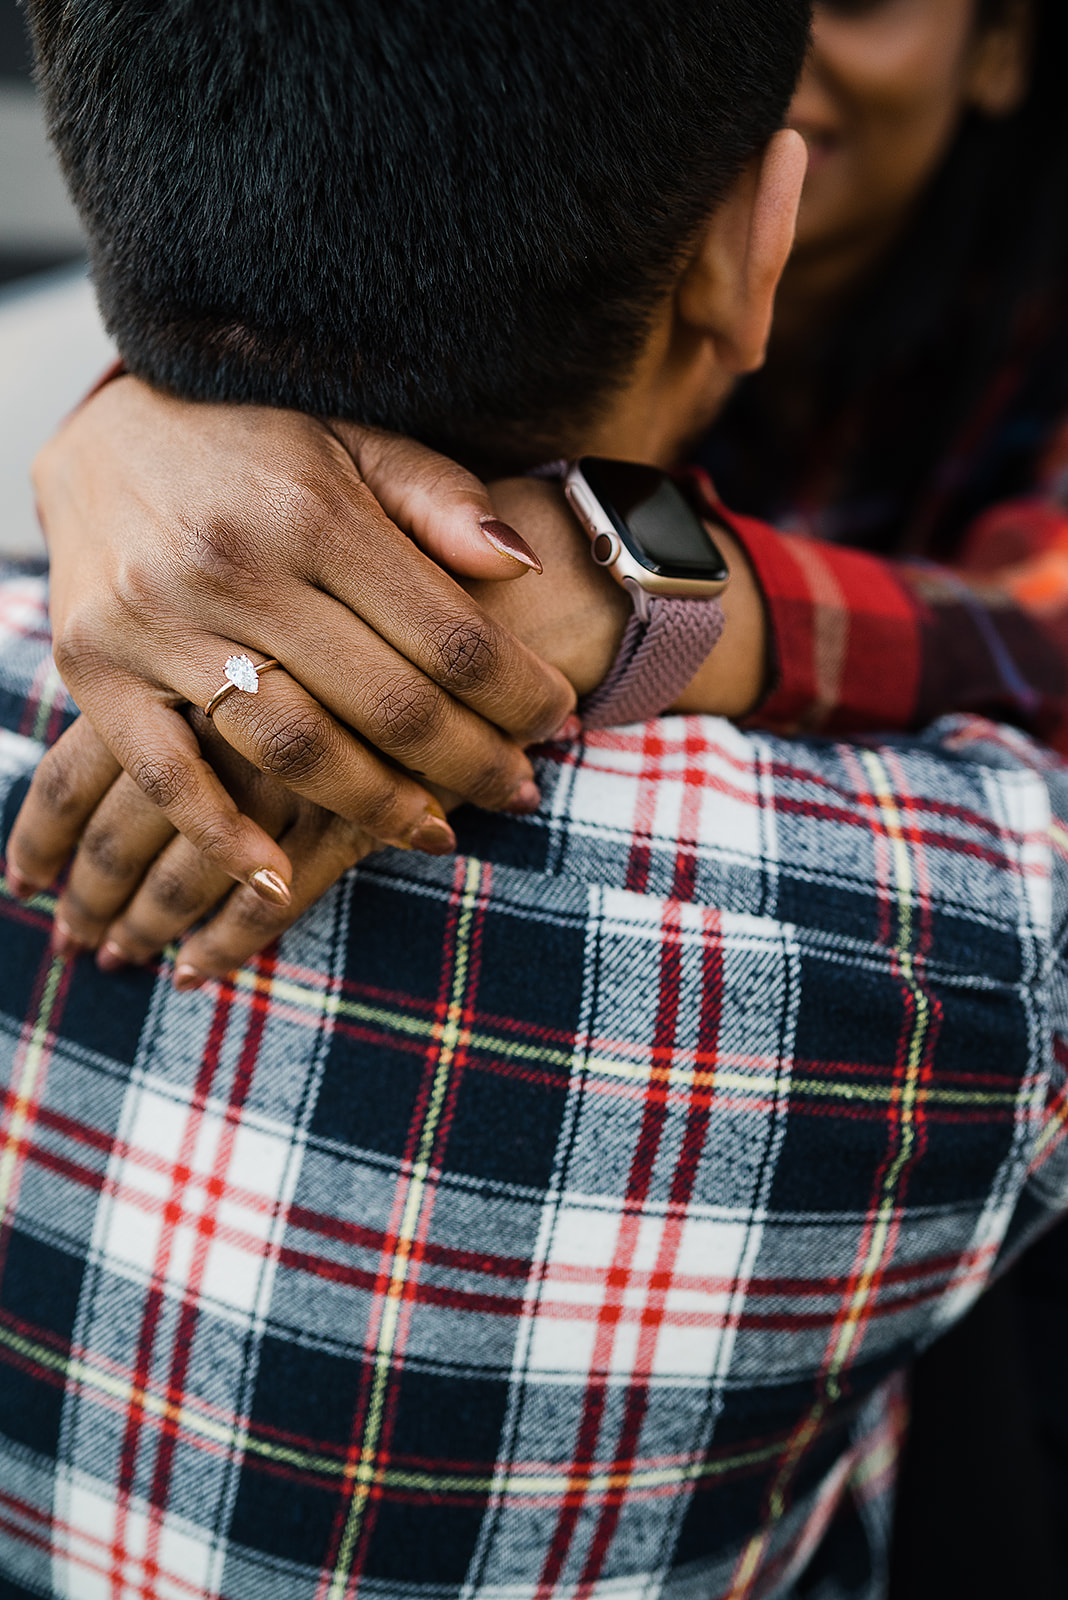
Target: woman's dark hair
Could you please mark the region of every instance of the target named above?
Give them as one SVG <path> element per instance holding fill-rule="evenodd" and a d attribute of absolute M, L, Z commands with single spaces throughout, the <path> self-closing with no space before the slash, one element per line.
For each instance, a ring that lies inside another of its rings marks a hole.
<path fill-rule="evenodd" d="M 808 0 L 305 0 L 26 0 L 50 128 L 89 238 L 93 274 L 106 322 L 131 370 L 188 398 L 257 401 L 383 424 L 456 450 L 492 442 L 503 459 L 536 460 L 594 413 L 598 400 L 625 375 L 694 230 L 781 123 L 802 62 L 810 25 Z"/>
<path fill-rule="evenodd" d="M 1032 79 L 1025 102 L 1003 120 L 969 113 L 905 236 L 875 278 L 828 332 L 811 375 L 813 417 L 793 430 L 770 401 L 772 380 L 758 374 L 738 394 L 707 457 L 722 492 L 743 510 L 780 519 L 801 507 L 819 505 L 818 531 L 875 549 L 948 554 L 968 522 L 987 505 L 1029 489 L 1037 455 L 1068 406 L 1068 102 L 1063 79 L 1068 55 L 1068 4 L 1063 0 L 1035 0 Z M 1014 0 L 979 0 L 979 26 L 1002 19 Z"/>

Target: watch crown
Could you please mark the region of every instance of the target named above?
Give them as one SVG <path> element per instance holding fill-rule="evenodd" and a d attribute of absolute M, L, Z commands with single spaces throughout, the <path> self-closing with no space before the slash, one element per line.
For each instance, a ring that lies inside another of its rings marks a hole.
<path fill-rule="evenodd" d="M 614 564 L 620 554 L 621 546 L 618 536 L 614 533 L 600 532 L 595 537 L 592 542 L 591 548 L 594 561 L 598 564 L 606 567 Z"/>

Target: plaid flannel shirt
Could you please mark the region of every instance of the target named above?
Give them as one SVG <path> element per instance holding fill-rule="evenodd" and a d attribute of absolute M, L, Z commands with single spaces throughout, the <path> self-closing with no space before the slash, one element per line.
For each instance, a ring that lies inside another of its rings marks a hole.
<path fill-rule="evenodd" d="M 1066 773 L 1022 734 L 955 717 L 917 738 L 793 742 L 692 716 L 664 719 L 545 749 L 539 768 L 545 803 L 532 819 L 462 813 L 456 860 L 385 851 L 346 877 L 274 947 L 229 980 L 180 996 L 167 963 L 111 975 L 49 954 L 50 898 L 0 904 L 0 1565 L 3 1593 L 98 1600 L 557 1600 L 869 1599 L 881 1592 L 904 1363 L 969 1305 L 993 1271 L 1068 1204 L 1065 1098 Z M 40 752 L 73 713 L 50 663 L 41 578 L 15 575 L 0 585 L 0 803 L 9 828 Z"/>
<path fill-rule="evenodd" d="M 789 515 L 787 531 L 749 517 L 729 516 L 752 564 L 767 605 L 774 684 L 750 723 L 782 732 L 850 733 L 867 729 L 915 729 L 950 711 L 978 712 L 1023 726 L 1063 754 L 1068 752 L 1068 422 L 1053 430 L 1028 494 L 990 506 L 965 529 L 951 564 L 851 549 L 849 507 L 836 505 Z M 972 456 L 995 447 L 984 430 L 959 458 L 944 462 L 940 477 L 950 484 L 966 481 L 977 471 Z M 711 482 L 698 469 L 695 479 L 715 503 Z M 819 537 L 825 522 L 833 525 L 835 539 Z M 935 519 L 932 507 L 916 512 L 919 521 Z"/>

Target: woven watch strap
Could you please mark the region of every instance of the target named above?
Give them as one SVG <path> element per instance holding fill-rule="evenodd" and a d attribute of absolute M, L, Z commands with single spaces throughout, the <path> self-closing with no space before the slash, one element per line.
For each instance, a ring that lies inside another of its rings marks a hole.
<path fill-rule="evenodd" d="M 675 598 L 650 598 L 648 621 L 642 621 L 636 614 L 629 622 L 611 672 L 597 688 L 579 702 L 578 712 L 587 728 L 598 728 L 643 720 L 665 711 L 688 685 L 721 636 L 725 617 L 719 600 L 683 600 Z"/>

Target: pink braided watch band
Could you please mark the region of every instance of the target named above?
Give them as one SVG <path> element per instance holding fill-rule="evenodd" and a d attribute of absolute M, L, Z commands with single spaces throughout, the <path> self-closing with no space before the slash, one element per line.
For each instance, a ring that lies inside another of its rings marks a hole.
<path fill-rule="evenodd" d="M 649 596 L 647 622 L 636 615 L 630 619 L 613 666 L 605 681 L 579 702 L 578 711 L 586 727 L 597 728 L 643 720 L 664 712 L 688 685 L 721 636 L 725 617 L 719 599 L 703 601 Z"/>

